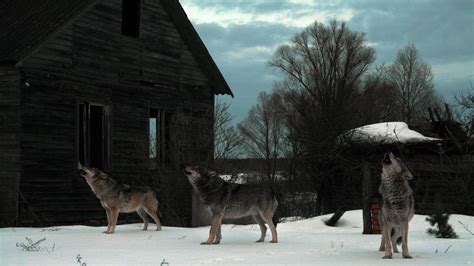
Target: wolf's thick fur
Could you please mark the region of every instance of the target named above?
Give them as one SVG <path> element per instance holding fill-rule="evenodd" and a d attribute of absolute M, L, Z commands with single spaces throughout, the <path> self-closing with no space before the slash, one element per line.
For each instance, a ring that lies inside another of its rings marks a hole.
<path fill-rule="evenodd" d="M 105 173 L 95 168 L 91 168 L 83 167 L 80 171 L 81 176 L 83 176 L 106 211 L 108 223 L 107 229 L 104 233 L 110 234 L 114 233 L 119 213 L 137 212 L 144 222 L 144 226 L 143 230 L 147 230 L 148 224 L 148 218 L 147 214 L 151 216 L 157 225 L 157 230 L 161 230 L 161 224 L 158 216 L 159 212 L 158 207 L 158 202 L 154 193 L 149 187 L 143 187 L 131 186 L 124 184 L 119 184 L 113 179 Z"/>
<path fill-rule="evenodd" d="M 276 227 L 273 220 L 278 204 L 276 191 L 271 186 L 260 185 L 238 184 L 226 182 L 219 177 L 216 172 L 210 171 L 202 167 L 188 167 L 185 168 L 184 172 L 192 186 L 199 195 L 203 203 L 210 207 L 212 215 L 212 221 L 208 239 L 200 244 L 219 244 L 221 239 L 221 223 L 223 218 L 237 218 L 252 215 L 260 228 L 261 234 L 257 242 L 263 242 L 265 238 L 267 227 L 266 229 L 265 222 L 269 227 L 272 234 L 272 239 L 270 242 L 274 243 L 278 242 Z"/>
<path fill-rule="evenodd" d="M 409 254 L 407 242 L 408 234 L 408 224 L 414 215 L 414 203 L 413 192 L 409 185 L 408 180 L 412 180 L 413 176 L 402 160 L 396 157 L 391 152 L 384 155 L 381 181 L 379 191 L 382 196 L 383 202 L 381 212 L 381 217 L 382 235 L 381 244 L 379 250 L 385 252 L 384 258 L 388 259 L 392 258 L 392 246 L 395 253 L 398 253 L 396 242 L 397 238 L 402 237 L 402 252 L 403 258 L 412 258 Z M 392 236 L 392 229 L 394 230 Z"/>

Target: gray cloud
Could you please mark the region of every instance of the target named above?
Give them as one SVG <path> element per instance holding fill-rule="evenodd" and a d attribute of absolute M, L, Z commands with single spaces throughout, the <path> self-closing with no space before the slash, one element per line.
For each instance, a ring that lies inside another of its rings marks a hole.
<path fill-rule="evenodd" d="M 453 1 L 437 0 L 412 1 L 404 0 L 389 1 L 369 0 L 337 1 L 313 1 L 313 3 L 294 3 L 282 0 L 258 1 L 181 0 L 186 10 L 186 5 L 194 5 L 204 9 L 214 9 L 224 17 L 228 10 L 260 18 L 248 23 L 220 25 L 219 23 L 196 23 L 190 18 L 214 59 L 234 91 L 235 97 L 231 110 L 238 121 L 244 118 L 247 112 L 255 102 L 259 91 L 270 90 L 277 77 L 277 73 L 265 65 L 278 45 L 291 39 L 295 34 L 303 29 L 273 20 L 264 21 L 265 15 L 271 16 L 279 12 L 287 12 L 291 19 L 298 19 L 301 14 L 315 14 L 315 18 L 326 13 L 327 18 L 336 16 L 342 10 L 351 11 L 347 22 L 350 28 L 356 31 L 365 32 L 368 43 L 376 49 L 377 60 L 376 64 L 391 63 L 399 49 L 411 42 L 416 45 L 425 61 L 433 66 L 435 77 L 435 86 L 441 95 L 448 98 L 453 96 L 455 90 L 467 88 L 474 75 L 474 0 L 457 0 Z"/>

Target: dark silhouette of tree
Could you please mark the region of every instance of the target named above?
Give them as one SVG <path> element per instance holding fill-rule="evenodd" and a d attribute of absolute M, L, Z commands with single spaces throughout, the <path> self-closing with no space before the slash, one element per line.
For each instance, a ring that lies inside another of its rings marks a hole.
<path fill-rule="evenodd" d="M 232 124 L 232 117 L 229 111 L 230 104 L 217 100 L 215 105 L 214 114 L 214 159 L 226 159 L 235 158 L 239 157 L 241 151 L 240 147 L 242 143 L 242 139 L 235 125 Z"/>
<path fill-rule="evenodd" d="M 283 147 L 283 127 L 282 114 L 278 109 L 279 95 L 275 94 L 269 94 L 265 92 L 260 92 L 258 98 L 257 104 L 251 108 L 246 119 L 237 126 L 243 139 L 243 148 L 247 155 L 251 158 L 265 159 L 265 171 L 268 181 L 275 181 L 276 167 L 276 163 L 277 159 L 282 157 Z"/>
<path fill-rule="evenodd" d="M 440 101 L 434 90 L 433 79 L 433 75 L 431 70 L 431 66 L 423 61 L 420 56 L 418 50 L 414 44 L 410 44 L 399 50 L 394 63 L 388 67 L 387 74 L 389 81 L 396 85 L 400 91 L 399 97 L 399 101 L 401 105 L 401 114 L 402 120 L 408 123 L 417 122 L 424 120 L 428 117 L 427 113 L 429 107 L 439 107 Z"/>
<path fill-rule="evenodd" d="M 290 112 L 285 115 L 291 119 L 286 119 L 288 130 L 299 144 L 301 163 L 307 176 L 312 179 L 318 193 L 318 209 L 327 212 L 331 210 L 329 184 L 335 178 L 345 178 L 343 171 L 349 170 L 350 166 L 345 163 L 345 169 L 340 168 L 342 159 L 338 150 L 338 136 L 350 129 L 361 125 L 361 117 L 358 112 L 360 106 L 359 101 L 363 87 L 364 76 L 375 59 L 375 51 L 366 45 L 364 33 L 351 31 L 345 23 L 333 20 L 327 25 L 316 22 L 295 36 L 290 43 L 280 46 L 268 64 L 282 72 L 284 79 L 278 85 L 280 92 L 285 100 Z"/>

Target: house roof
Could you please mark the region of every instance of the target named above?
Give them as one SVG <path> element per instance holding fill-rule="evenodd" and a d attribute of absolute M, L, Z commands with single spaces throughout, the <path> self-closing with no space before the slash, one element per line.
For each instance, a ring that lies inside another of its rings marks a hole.
<path fill-rule="evenodd" d="M 56 33 L 74 21 L 84 12 L 100 0 L 16 0 L 12 1 L 0 1 L 0 64 L 8 65 L 15 64 L 31 54 L 35 49 L 39 47 Z M 165 9 L 194 56 L 204 69 L 213 85 L 213 92 L 216 94 L 227 94 L 233 97 L 233 93 L 199 36 L 192 25 L 178 0 L 159 0 Z"/>
<path fill-rule="evenodd" d="M 83 12 L 93 5 L 98 0 L 15 0 L 13 1 L 1 1 L 0 6 L 0 64 L 15 64 L 33 52 L 38 47 L 50 38 L 54 34 L 76 19 Z"/>
<path fill-rule="evenodd" d="M 161 0 L 161 3 L 176 26 L 181 36 L 187 44 L 197 61 L 201 63 L 206 70 L 211 80 L 212 84 L 215 84 L 214 93 L 219 94 L 226 94 L 234 96 L 229 86 L 208 51 L 201 39 L 188 18 L 184 10 L 178 0 Z"/>

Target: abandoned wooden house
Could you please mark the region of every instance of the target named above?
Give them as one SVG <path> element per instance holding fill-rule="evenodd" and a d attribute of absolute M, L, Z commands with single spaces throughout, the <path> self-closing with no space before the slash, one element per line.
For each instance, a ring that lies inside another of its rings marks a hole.
<path fill-rule="evenodd" d="M 165 223 L 188 226 L 191 218 L 191 195 L 188 182 L 179 169 L 179 165 L 190 162 L 197 164 L 212 160 L 213 140 L 212 121 L 215 94 L 234 95 L 177 0 L 17 0 L 1 2 L 0 14 L 0 225 L 46 225 L 73 223 L 85 223 L 105 219 L 105 213 L 85 182 L 76 173 L 79 164 L 103 169 L 122 183 L 152 185 L 157 188 Z M 201 136 L 195 136 L 195 128 L 203 128 Z"/>

